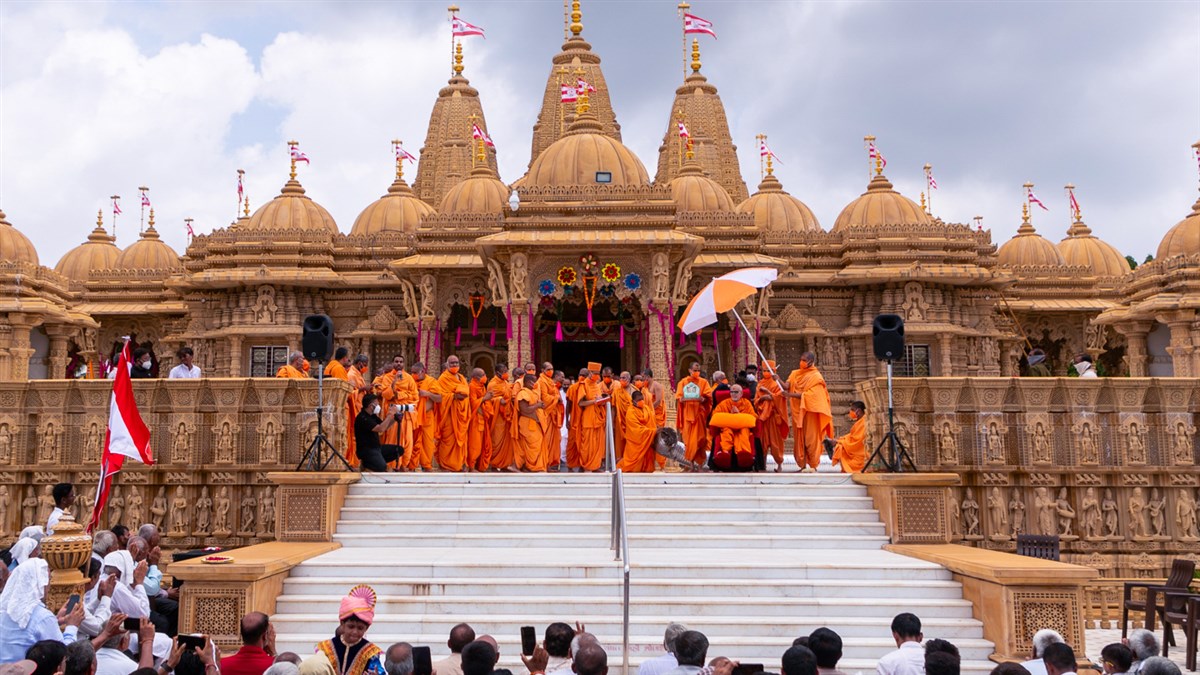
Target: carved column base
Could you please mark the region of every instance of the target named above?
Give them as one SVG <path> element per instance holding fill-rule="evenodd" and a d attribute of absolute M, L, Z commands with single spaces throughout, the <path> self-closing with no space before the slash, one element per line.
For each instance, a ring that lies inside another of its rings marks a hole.
<path fill-rule="evenodd" d="M 277 508 L 275 529 L 278 542 L 330 542 L 349 486 L 362 478 L 359 473 L 308 472 L 269 472 L 266 477 L 277 486 L 276 497 Z"/>

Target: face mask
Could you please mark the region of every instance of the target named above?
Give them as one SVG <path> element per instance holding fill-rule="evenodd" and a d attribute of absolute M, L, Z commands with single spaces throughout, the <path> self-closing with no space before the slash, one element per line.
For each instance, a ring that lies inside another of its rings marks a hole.
<path fill-rule="evenodd" d="M 612 377 L 610 376 L 605 376 L 603 379 L 606 385 L 607 384 L 611 384 L 612 382 Z"/>
<path fill-rule="evenodd" d="M 373 414 L 378 415 L 380 414 L 382 410 L 381 406 L 377 405 L 375 405 L 373 409 Z"/>
<path fill-rule="evenodd" d="M 140 364 L 142 368 L 146 370 L 150 370 L 153 364 L 149 361 L 144 361 L 144 362 Z"/>
<path fill-rule="evenodd" d="M 457 374 L 459 371 L 460 367 L 458 366 L 449 366 L 448 371 L 452 374 Z"/>
<path fill-rule="evenodd" d="M 594 383 L 599 382 L 600 378 L 599 375 L 594 374 L 589 376 L 590 381 Z"/>
<path fill-rule="evenodd" d="M 534 370 L 530 369 L 529 369 L 525 371 L 525 373 L 531 375 L 536 375 L 536 373 Z"/>
<path fill-rule="evenodd" d="M 757 381 L 758 378 L 753 374 L 747 374 L 747 379 L 750 381 Z"/>
<path fill-rule="evenodd" d="M 635 384 L 635 385 L 637 389 L 644 389 L 646 385 L 645 381 L 640 381 Z"/>
<path fill-rule="evenodd" d="M 642 406 L 643 401 L 639 400 L 640 401 L 636 401 L 634 404 L 636 407 L 641 408 Z"/>
<path fill-rule="evenodd" d="M 501 380 L 502 381 L 508 381 L 509 377 L 509 373 L 502 373 L 498 376 Z"/>
<path fill-rule="evenodd" d="M 857 414 L 853 411 L 849 411 L 847 415 L 848 419 L 854 421 L 858 419 L 858 418 Z"/>
<path fill-rule="evenodd" d="M 553 369 L 551 368 L 549 369 L 544 369 L 544 371 L 543 372 L 549 376 L 553 376 Z"/>

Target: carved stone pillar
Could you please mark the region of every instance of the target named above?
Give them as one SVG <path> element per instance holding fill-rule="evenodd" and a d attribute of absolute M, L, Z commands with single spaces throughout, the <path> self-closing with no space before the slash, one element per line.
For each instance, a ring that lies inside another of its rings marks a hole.
<path fill-rule="evenodd" d="M 936 373 L 937 376 L 946 377 L 954 376 L 953 363 L 953 353 L 954 337 L 950 334 L 943 333 L 938 336 L 939 341 L 940 361 L 941 363 L 940 368 L 941 372 Z"/>
<path fill-rule="evenodd" d="M 511 304 L 512 338 L 509 342 L 508 353 L 508 364 L 510 368 L 524 367 L 527 363 L 532 362 L 532 343 L 529 333 L 529 313 L 530 303 L 526 301 L 516 301 Z"/>
<path fill-rule="evenodd" d="M 1146 322 L 1136 322 L 1129 324 L 1120 324 L 1115 326 L 1118 332 L 1125 336 L 1127 344 L 1126 360 L 1131 377 L 1147 377 L 1148 353 L 1147 339 L 1149 328 Z"/>
<path fill-rule="evenodd" d="M 665 308 L 656 308 L 652 305 L 646 308 L 646 315 L 649 322 L 648 341 L 648 366 L 653 371 L 655 379 L 667 389 L 671 386 L 673 368 L 669 361 L 670 335 L 668 323 L 671 319 Z"/>
<path fill-rule="evenodd" d="M 29 359 L 35 351 L 31 346 L 30 337 L 31 331 L 37 322 L 37 318 L 24 314 L 10 313 L 8 317 L 11 327 L 11 342 L 9 348 L 9 374 L 3 379 L 20 381 L 28 379 L 29 365 Z"/>
<path fill-rule="evenodd" d="M 1192 340 L 1191 327 L 1192 317 L 1178 318 L 1168 323 L 1170 331 L 1170 346 L 1166 348 L 1172 359 L 1175 377 L 1191 377 L 1193 373 L 1193 356 L 1196 350 Z"/>
<path fill-rule="evenodd" d="M 50 339 L 49 355 L 47 361 L 47 367 L 48 379 L 64 379 L 68 360 L 68 345 L 69 329 L 62 325 L 46 326 L 46 331 Z"/>
<path fill-rule="evenodd" d="M 249 375 L 243 368 L 243 350 L 244 338 L 241 336 L 231 336 L 229 342 L 230 357 L 229 360 L 229 376 L 234 377 L 241 377 Z"/>

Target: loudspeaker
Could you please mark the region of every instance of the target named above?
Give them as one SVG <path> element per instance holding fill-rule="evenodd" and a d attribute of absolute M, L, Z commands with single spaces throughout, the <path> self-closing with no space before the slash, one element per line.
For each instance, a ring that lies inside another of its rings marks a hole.
<path fill-rule="evenodd" d="M 874 354 L 877 360 L 884 361 L 895 361 L 903 358 L 905 349 L 904 326 L 904 321 L 901 316 L 894 314 L 880 314 L 875 317 L 872 329 Z"/>
<path fill-rule="evenodd" d="M 302 348 L 303 356 L 311 362 L 326 361 L 332 356 L 334 345 L 334 328 L 332 320 L 326 315 L 310 315 L 303 320 Z"/>

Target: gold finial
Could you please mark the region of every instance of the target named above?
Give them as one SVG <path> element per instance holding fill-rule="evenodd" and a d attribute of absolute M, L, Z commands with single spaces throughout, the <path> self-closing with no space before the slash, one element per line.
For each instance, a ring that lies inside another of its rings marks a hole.
<path fill-rule="evenodd" d="M 571 23 L 569 27 L 571 32 L 574 37 L 579 37 L 583 28 L 581 21 L 582 17 L 579 0 L 573 0 L 571 7 Z"/>
<path fill-rule="evenodd" d="M 152 206 L 149 211 L 148 223 L 147 230 L 154 230 L 155 221 L 154 210 Z"/>
<path fill-rule="evenodd" d="M 920 197 L 920 203 L 922 210 L 928 213 L 928 209 L 927 205 L 925 192 L 921 190 Z"/>
<path fill-rule="evenodd" d="M 244 199 L 244 217 L 249 217 L 250 213 L 249 199 L 247 194 Z"/>
<path fill-rule="evenodd" d="M 883 171 L 882 162 L 882 158 L 876 150 L 874 164 L 875 162 L 875 175 L 878 176 L 882 175 L 882 169 Z"/>
<path fill-rule="evenodd" d="M 686 142 L 686 159 L 690 160 L 694 159 L 693 142 L 690 134 Z"/>
<path fill-rule="evenodd" d="M 290 169 L 290 179 L 295 180 L 297 175 L 296 170 L 296 160 L 295 155 L 298 142 L 294 140 L 287 141 L 289 147 Z"/>
<path fill-rule="evenodd" d="M 692 57 L 691 66 L 693 73 L 699 73 L 701 68 L 700 53 L 698 43 L 698 39 L 694 38 L 692 46 Z"/>
<path fill-rule="evenodd" d="M 472 165 L 473 167 L 477 166 L 480 161 L 482 139 L 478 139 L 474 138 L 475 134 L 474 130 L 477 125 L 476 120 L 480 119 L 476 114 L 472 113 L 468 116 L 472 141 L 471 141 L 475 151 L 472 154 Z"/>
<path fill-rule="evenodd" d="M 103 229 L 103 209 L 98 209 L 97 217 L 97 221 L 96 225 L 97 229 Z"/>
<path fill-rule="evenodd" d="M 402 156 L 400 150 L 403 141 L 395 138 L 392 142 L 396 165 L 396 180 L 402 180 L 403 176 Z"/>
<path fill-rule="evenodd" d="M 460 77 L 464 69 L 463 60 L 462 41 L 458 40 L 455 45 L 454 62 L 452 69 L 455 77 Z"/>
<path fill-rule="evenodd" d="M 1030 214 L 1028 206 L 1028 202 L 1024 202 L 1022 206 L 1022 219 L 1024 224 L 1030 224 Z"/>

